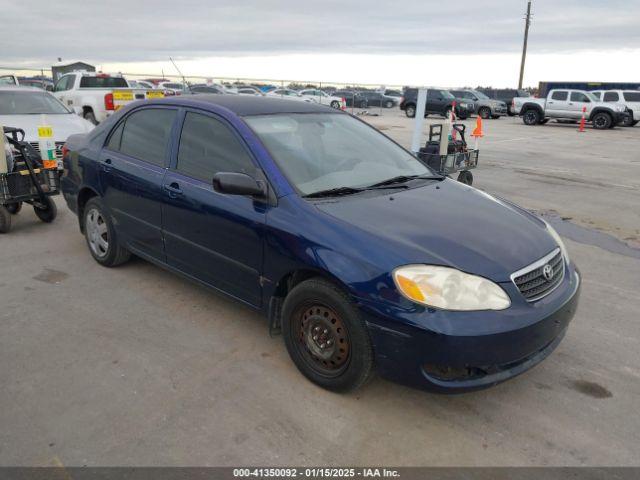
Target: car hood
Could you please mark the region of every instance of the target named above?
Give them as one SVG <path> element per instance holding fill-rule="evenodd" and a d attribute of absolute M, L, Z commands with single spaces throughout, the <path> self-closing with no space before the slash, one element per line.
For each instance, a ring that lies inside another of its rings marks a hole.
<path fill-rule="evenodd" d="M 64 142 L 70 135 L 90 132 L 95 126 L 86 120 L 74 114 L 58 114 L 56 115 L 45 115 L 44 123 L 52 127 L 53 133 L 54 141 L 59 142 Z M 38 140 L 38 126 L 42 124 L 41 115 L 37 114 L 31 115 L 0 115 L 0 125 L 20 128 L 25 131 L 25 141 L 33 142 Z"/>
<path fill-rule="evenodd" d="M 544 223 L 531 214 L 516 206 L 471 187 L 466 186 L 452 180 L 445 180 L 420 187 L 399 191 L 392 191 L 387 195 L 371 196 L 365 194 L 317 203 L 316 207 L 326 214 L 350 224 L 379 238 L 389 251 L 389 256 L 406 264 L 419 263 L 446 265 L 500 282 L 510 281 L 511 274 L 550 253 L 557 245 L 547 231 Z"/>

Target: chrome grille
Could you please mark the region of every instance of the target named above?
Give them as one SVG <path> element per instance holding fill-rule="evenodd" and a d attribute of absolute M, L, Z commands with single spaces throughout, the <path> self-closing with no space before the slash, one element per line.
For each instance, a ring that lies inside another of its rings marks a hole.
<path fill-rule="evenodd" d="M 564 276 L 565 265 L 564 258 L 559 247 L 548 255 L 528 266 L 512 274 L 511 277 L 517 287 L 527 301 L 532 302 L 539 300 L 548 295 L 560 285 Z M 548 276 L 545 276 L 545 266 L 547 271 Z"/>
<path fill-rule="evenodd" d="M 58 160 L 62 159 L 62 148 L 65 142 L 55 142 L 55 155 Z M 34 147 L 37 152 L 40 153 L 39 144 L 38 142 L 29 142 L 32 147 Z"/>

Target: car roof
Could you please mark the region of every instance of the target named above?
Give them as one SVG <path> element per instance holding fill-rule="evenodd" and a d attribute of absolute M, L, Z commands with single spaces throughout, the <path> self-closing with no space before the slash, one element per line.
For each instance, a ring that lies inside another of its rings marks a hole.
<path fill-rule="evenodd" d="M 19 85 L 4 85 L 0 86 L 0 91 L 15 91 L 32 92 L 36 92 L 40 93 L 45 92 L 45 91 L 39 88 L 35 87 Z"/>
<path fill-rule="evenodd" d="M 155 101 L 153 103 L 174 104 L 204 107 L 202 106 L 215 105 L 227 109 L 240 116 L 244 116 L 283 113 L 336 113 L 337 111 L 329 107 L 312 102 L 304 102 L 273 97 L 256 96 L 221 95 L 217 94 L 202 94 L 191 97 L 177 97 L 167 98 Z"/>

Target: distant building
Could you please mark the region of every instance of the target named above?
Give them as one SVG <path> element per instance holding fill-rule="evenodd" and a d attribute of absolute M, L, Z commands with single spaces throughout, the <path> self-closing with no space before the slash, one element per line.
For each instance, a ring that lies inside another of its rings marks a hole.
<path fill-rule="evenodd" d="M 83 70 L 90 72 L 95 72 L 96 70 L 94 66 L 80 61 L 73 62 L 60 62 L 56 64 L 51 67 L 53 79 L 55 83 L 63 75 L 74 71 Z"/>

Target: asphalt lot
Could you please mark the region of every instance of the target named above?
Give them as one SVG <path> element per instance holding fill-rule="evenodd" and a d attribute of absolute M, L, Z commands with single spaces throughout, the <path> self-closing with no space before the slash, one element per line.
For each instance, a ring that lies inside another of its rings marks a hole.
<path fill-rule="evenodd" d="M 42 225 L 29 208 L 14 218 L 14 231 L 0 238 L 0 442 L 0 465 L 398 465 L 457 465 L 480 466 L 533 465 L 640 465 L 640 366 L 638 361 L 640 296 L 640 128 L 577 133 L 577 125 L 524 126 L 518 119 L 487 120 L 474 186 L 509 199 L 535 211 L 550 214 L 566 234 L 568 251 L 582 271 L 584 281 L 580 308 L 562 344 L 545 362 L 518 378 L 488 390 L 457 396 L 439 396 L 399 386 L 377 378 L 355 394 L 332 395 L 305 380 L 289 360 L 281 338 L 269 338 L 264 319 L 246 308 L 138 259 L 113 270 L 100 267 L 90 256 L 73 215 L 58 198 L 60 214 L 55 224 Z M 412 122 L 396 109 L 367 120 L 408 147 Z"/>

